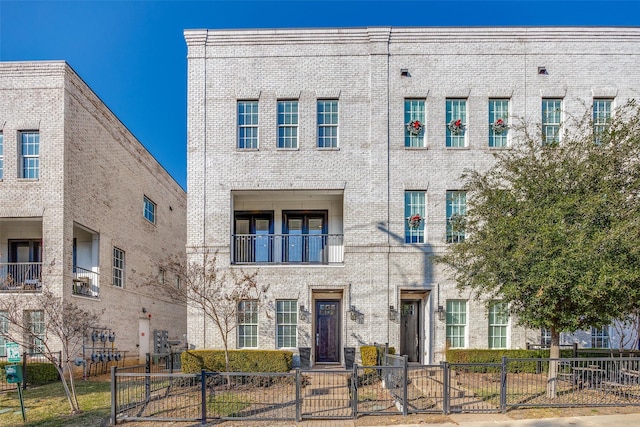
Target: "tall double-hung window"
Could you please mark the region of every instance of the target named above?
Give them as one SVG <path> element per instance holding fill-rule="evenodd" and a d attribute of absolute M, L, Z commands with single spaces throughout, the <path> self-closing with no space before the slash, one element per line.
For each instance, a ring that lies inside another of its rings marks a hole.
<path fill-rule="evenodd" d="M 425 243 L 425 219 L 426 214 L 425 203 L 425 192 L 421 191 L 405 191 L 405 202 L 404 213 L 405 219 L 404 223 L 405 233 L 405 243 Z"/>
<path fill-rule="evenodd" d="M 446 305 L 446 340 L 448 345 L 452 348 L 464 348 L 465 346 L 467 311 L 467 302 L 464 300 L 447 300 Z"/>
<path fill-rule="evenodd" d="M 610 341 L 609 326 L 604 327 L 600 328 L 591 327 L 591 348 L 610 348 Z"/>
<path fill-rule="evenodd" d="M 8 313 L 0 310 L 0 357 L 7 357 L 6 348 L 6 340 L 3 335 L 9 333 L 9 324 L 7 314 Z"/>
<path fill-rule="evenodd" d="M 143 212 L 144 218 L 148 220 L 150 223 L 155 224 L 156 222 L 156 204 L 150 199 L 146 196 L 144 196 L 143 201 Z"/>
<path fill-rule="evenodd" d="M 425 142 L 424 134 L 425 132 L 425 100 L 421 99 L 405 99 L 404 104 L 405 140 L 405 147 L 425 147 Z"/>
<path fill-rule="evenodd" d="M 40 166 L 39 161 L 39 131 L 22 131 L 20 134 L 20 178 L 29 179 L 39 179 L 39 170 Z"/>
<path fill-rule="evenodd" d="M 238 136 L 238 149 L 258 149 L 258 101 L 238 101 L 237 106 Z"/>
<path fill-rule="evenodd" d="M 507 303 L 500 301 L 491 302 L 488 315 L 489 319 L 489 348 L 507 348 L 507 331 L 509 316 L 508 307 Z"/>
<path fill-rule="evenodd" d="M 278 101 L 277 106 L 278 137 L 277 148 L 298 148 L 298 100 L 288 100 L 286 101 Z"/>
<path fill-rule="evenodd" d="M 338 100 L 317 100 L 317 115 L 318 137 L 318 148 L 338 148 Z"/>
<path fill-rule="evenodd" d="M 27 330 L 28 336 L 27 342 L 29 343 L 29 352 L 41 354 L 45 352 L 44 339 L 45 341 L 45 326 L 44 311 L 40 310 L 26 311 Z"/>
<path fill-rule="evenodd" d="M 464 241 L 465 234 L 464 224 L 466 212 L 466 191 L 446 191 L 446 239 L 447 243 L 456 243 Z"/>
<path fill-rule="evenodd" d="M 125 252 L 117 247 L 113 247 L 113 263 L 112 276 L 113 274 L 112 282 L 113 286 L 122 288 L 124 285 L 125 259 Z"/>
<path fill-rule="evenodd" d="M 595 143 L 600 144 L 602 137 L 608 126 L 611 118 L 612 99 L 593 99 L 593 125 L 594 139 Z"/>
<path fill-rule="evenodd" d="M 466 147 L 467 109 L 467 99 L 446 99 L 446 147 Z"/>
<path fill-rule="evenodd" d="M 508 127 L 509 99 L 489 99 L 489 137 L 488 146 L 494 148 L 502 148 L 507 147 Z"/>
<path fill-rule="evenodd" d="M 288 348 L 297 347 L 297 300 L 278 300 L 276 303 L 276 313 L 277 335 L 276 339 L 278 348 Z"/>
<path fill-rule="evenodd" d="M 560 140 L 560 129 L 562 121 L 562 99 L 554 99 L 546 98 L 542 100 L 542 141 L 543 145 L 558 143 Z"/>
<path fill-rule="evenodd" d="M 258 305 L 256 300 L 246 300 L 238 302 L 238 309 L 237 313 L 238 317 L 237 330 L 238 348 L 256 348 L 258 345 L 257 341 L 258 337 Z"/>

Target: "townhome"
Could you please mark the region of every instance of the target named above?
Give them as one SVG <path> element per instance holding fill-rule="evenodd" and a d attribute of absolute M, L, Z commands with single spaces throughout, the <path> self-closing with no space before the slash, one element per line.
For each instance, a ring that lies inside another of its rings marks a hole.
<path fill-rule="evenodd" d="M 16 300 L 25 310 L 25 326 L 39 334 L 22 351 L 37 352 L 42 350 L 41 342 L 47 335 L 47 320 L 41 308 L 33 305 L 34 297 L 45 287 L 64 300 L 75 303 L 84 310 L 102 313 L 95 330 L 112 335 L 107 347 L 128 358 L 139 358 L 152 351 L 153 331 L 161 331 L 172 339 L 183 341 L 186 330 L 186 307 L 164 297 L 145 285 L 149 275 L 158 273 L 158 262 L 166 256 L 184 253 L 186 234 L 186 193 L 67 63 L 48 62 L 0 62 L 0 298 Z M 85 357 L 101 346 L 88 339 Z M 5 355 L 6 340 L 0 338 L 0 356 Z M 0 322 L 2 328 L 13 327 L 6 322 Z"/>
<path fill-rule="evenodd" d="M 413 362 L 432 363 L 443 359 L 445 348 L 522 348 L 545 339 L 544 331 L 532 331 L 519 327 L 502 301 L 479 301 L 458 290 L 442 267 L 430 259 L 466 237 L 455 224 L 465 213 L 468 199 L 461 176 L 466 169 L 487 170 L 496 154 L 517 144 L 516 126 L 526 126 L 545 143 L 562 139 L 563 124 L 590 111 L 596 126 L 604 126 L 616 107 L 639 95 L 640 30 L 633 28 L 372 28 L 247 30 L 185 30 L 188 52 L 188 180 L 187 245 L 189 258 L 197 261 L 206 250 L 218 252 L 222 269 L 258 269 L 260 282 L 269 285 L 266 304 L 242 301 L 234 341 L 236 348 L 308 349 L 312 363 L 344 364 L 344 348 L 387 342 Z M 188 341 L 199 348 L 222 347 L 215 328 L 197 309 L 188 313 Z"/>

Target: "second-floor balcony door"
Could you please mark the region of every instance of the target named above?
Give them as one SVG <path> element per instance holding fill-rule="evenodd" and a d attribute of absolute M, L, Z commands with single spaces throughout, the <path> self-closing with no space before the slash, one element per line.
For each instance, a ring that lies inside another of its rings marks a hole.
<path fill-rule="evenodd" d="M 323 263 L 325 254 L 324 247 L 326 246 L 327 222 L 327 213 L 324 211 L 315 212 L 312 211 L 308 212 L 285 212 L 284 215 L 285 222 L 283 231 L 287 234 L 286 238 L 285 257 L 286 262 L 295 263 L 307 262 L 310 263 Z"/>
<path fill-rule="evenodd" d="M 273 232 L 273 215 L 270 213 L 243 213 L 241 214 L 236 214 L 235 223 L 235 233 L 236 237 L 235 254 L 235 258 L 236 262 L 272 262 L 272 243 L 271 239 Z"/>
<path fill-rule="evenodd" d="M 9 255 L 8 259 L 10 264 L 9 269 L 9 273 L 15 282 L 23 284 L 25 283 L 34 284 L 40 282 L 41 244 L 41 240 L 9 240 Z"/>

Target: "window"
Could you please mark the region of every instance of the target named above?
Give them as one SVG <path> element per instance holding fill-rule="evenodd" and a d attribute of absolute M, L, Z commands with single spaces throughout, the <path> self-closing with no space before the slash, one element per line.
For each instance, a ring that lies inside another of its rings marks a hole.
<path fill-rule="evenodd" d="M 611 114 L 612 100 L 608 99 L 593 99 L 593 125 L 594 139 L 595 143 L 600 144 L 602 136 L 607 129 L 609 122 L 611 118 Z"/>
<path fill-rule="evenodd" d="M 318 148 L 338 148 L 338 100 L 319 100 L 317 104 L 318 143 Z"/>
<path fill-rule="evenodd" d="M 405 191 L 405 204 L 404 213 L 405 219 L 404 223 L 405 231 L 405 243 L 425 243 L 425 192 L 415 191 Z M 415 217 L 419 216 L 419 220 Z"/>
<path fill-rule="evenodd" d="M 283 262 L 294 263 L 326 263 L 328 258 L 327 233 L 328 235 L 328 212 L 321 210 L 310 210 L 308 211 L 283 211 L 283 227 L 284 241 L 282 245 L 284 249 L 283 258 Z"/>
<path fill-rule="evenodd" d="M 237 105 L 238 109 L 238 148 L 243 149 L 258 149 L 258 101 L 239 101 Z"/>
<path fill-rule="evenodd" d="M 278 127 L 278 148 L 298 148 L 298 101 L 293 100 L 291 101 L 278 101 L 277 105 Z"/>
<path fill-rule="evenodd" d="M 3 134 L 4 133 L 0 132 L 0 180 L 4 179 L 3 178 L 4 164 L 4 151 L 3 138 Z"/>
<path fill-rule="evenodd" d="M 509 103 L 509 99 L 489 99 L 489 118 L 488 116 L 489 123 L 489 147 L 496 148 L 502 148 L 507 147 L 508 123 Z"/>
<path fill-rule="evenodd" d="M 562 99 L 542 99 L 542 141 L 543 145 L 558 143 L 560 140 L 560 131 L 562 111 Z"/>
<path fill-rule="evenodd" d="M 258 212 L 236 212 L 235 217 L 233 242 L 234 244 L 233 252 L 234 256 L 233 263 L 252 263 L 273 262 L 273 243 L 274 238 L 273 231 L 273 211 Z"/>
<path fill-rule="evenodd" d="M 540 343 L 543 348 L 549 348 L 551 345 L 551 330 L 547 328 L 542 328 L 541 331 L 541 339 Z"/>
<path fill-rule="evenodd" d="M 36 310 L 34 311 L 27 311 L 26 314 L 28 338 L 27 341 L 29 344 L 29 353 L 45 353 L 45 348 L 44 343 L 45 337 L 45 333 L 44 312 L 40 310 Z"/>
<path fill-rule="evenodd" d="M 286 348 L 297 347 L 297 300 L 280 300 L 276 302 L 276 312 L 277 334 L 276 340 L 278 348 Z"/>
<path fill-rule="evenodd" d="M 39 132 L 35 131 L 25 131 L 20 133 L 20 162 L 21 178 L 30 179 L 39 179 Z"/>
<path fill-rule="evenodd" d="M 143 212 L 144 218 L 148 220 L 150 223 L 155 224 L 156 208 L 156 204 L 151 200 L 148 197 L 144 196 Z"/>
<path fill-rule="evenodd" d="M 125 257 L 125 252 L 119 248 L 113 247 L 113 285 L 122 288 L 124 284 L 124 279 Z"/>
<path fill-rule="evenodd" d="M 465 147 L 466 143 L 467 103 L 467 99 L 446 99 L 446 147 Z"/>
<path fill-rule="evenodd" d="M 6 348 L 6 340 L 2 334 L 7 334 L 9 330 L 9 324 L 6 312 L 0 312 L 0 357 L 7 357 Z"/>
<path fill-rule="evenodd" d="M 465 237 L 464 222 L 464 218 L 466 214 L 466 192 L 462 191 L 447 191 L 446 196 L 446 239 L 447 243 L 456 243 L 464 241 Z"/>
<path fill-rule="evenodd" d="M 405 136 L 405 147 L 425 147 L 424 138 L 425 114 L 425 101 L 417 99 L 405 99 L 404 104 Z"/>
<path fill-rule="evenodd" d="M 507 302 L 496 301 L 491 304 L 489 308 L 489 349 L 498 348 L 502 349 L 507 348 L 507 330 L 509 315 Z"/>
<path fill-rule="evenodd" d="M 238 303 L 238 348 L 255 348 L 258 346 L 257 341 L 258 319 L 258 310 L 257 301 L 251 300 L 243 301 Z"/>
<path fill-rule="evenodd" d="M 591 327 L 591 348 L 610 348 L 610 343 L 609 326 L 604 327 L 600 328 Z"/>
<path fill-rule="evenodd" d="M 467 314 L 466 311 L 466 301 L 462 300 L 447 300 L 446 307 L 446 336 L 447 344 L 452 348 L 465 348 L 466 323 Z"/>

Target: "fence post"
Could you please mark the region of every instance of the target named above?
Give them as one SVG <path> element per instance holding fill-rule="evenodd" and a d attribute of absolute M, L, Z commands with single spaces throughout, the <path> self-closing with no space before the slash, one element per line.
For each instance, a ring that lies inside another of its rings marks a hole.
<path fill-rule="evenodd" d="M 351 378 L 350 390 L 351 396 L 352 412 L 353 418 L 357 418 L 358 412 L 358 404 L 357 406 L 358 398 L 358 387 L 357 383 L 358 379 L 357 373 L 358 365 L 354 363 Z"/>
<path fill-rule="evenodd" d="M 409 383 L 408 374 L 408 355 L 403 355 L 403 374 L 404 378 L 403 391 L 403 416 L 407 417 L 408 413 L 408 381 Z"/>
<path fill-rule="evenodd" d="M 112 365 L 111 372 L 111 423 L 115 426 L 117 423 L 117 375 L 116 377 L 117 367 Z"/>
<path fill-rule="evenodd" d="M 22 388 L 23 390 L 27 388 L 27 352 L 23 352 L 22 357 L 22 367 L 23 375 Z"/>
<path fill-rule="evenodd" d="M 503 355 L 502 359 L 501 370 L 501 380 L 500 387 L 501 385 L 500 394 L 500 408 L 502 412 L 506 412 L 507 398 L 507 357 Z"/>
<path fill-rule="evenodd" d="M 578 357 L 578 343 L 573 343 L 572 350 L 573 348 L 573 357 L 576 358 Z"/>
<path fill-rule="evenodd" d="M 201 371 L 201 424 L 204 425 L 206 424 L 207 416 L 207 410 L 206 387 L 206 372 L 203 368 Z"/>
<path fill-rule="evenodd" d="M 449 386 L 449 366 L 448 362 L 444 361 L 442 363 L 441 361 L 443 380 L 443 411 L 444 415 L 448 415 L 450 411 L 450 406 L 449 408 L 450 403 Z"/>
<path fill-rule="evenodd" d="M 302 404 L 301 399 L 301 384 L 300 369 L 296 367 L 295 376 L 295 381 L 296 385 L 295 396 L 296 408 L 295 406 L 296 415 L 295 413 L 296 423 L 301 422 L 301 408 Z"/>
<path fill-rule="evenodd" d="M 145 401 L 149 403 L 151 391 L 150 388 L 150 377 L 151 367 L 150 365 L 151 357 L 150 353 L 146 353 L 145 374 L 145 387 Z"/>

